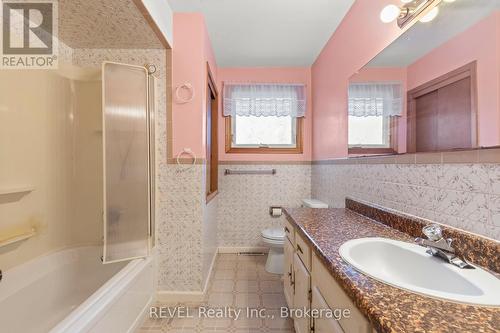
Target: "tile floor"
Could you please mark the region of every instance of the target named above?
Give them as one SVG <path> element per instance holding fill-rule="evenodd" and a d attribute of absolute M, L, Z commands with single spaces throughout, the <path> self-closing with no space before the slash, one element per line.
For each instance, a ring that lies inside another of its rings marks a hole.
<path fill-rule="evenodd" d="M 208 294 L 204 302 L 200 304 L 176 304 L 179 309 L 189 308 L 192 318 L 181 318 L 181 316 L 174 316 L 164 319 L 147 319 L 139 333 L 201 333 L 216 332 L 239 333 L 294 333 L 293 325 L 290 319 L 280 317 L 280 307 L 286 306 L 286 301 L 283 292 L 283 283 L 280 275 L 270 274 L 265 271 L 264 267 L 266 256 L 241 256 L 230 254 L 220 254 L 217 258 Z M 234 310 L 243 309 L 239 319 L 222 318 L 207 318 L 202 312 L 208 309 L 222 309 L 226 307 Z M 251 317 L 247 315 L 247 308 L 256 309 L 265 309 L 264 318 Z M 161 303 L 156 306 L 166 306 Z"/>

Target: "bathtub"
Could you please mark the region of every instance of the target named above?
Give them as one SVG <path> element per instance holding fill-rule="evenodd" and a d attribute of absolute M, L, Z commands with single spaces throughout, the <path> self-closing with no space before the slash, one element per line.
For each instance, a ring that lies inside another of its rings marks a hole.
<path fill-rule="evenodd" d="M 154 262 L 152 258 L 138 259 L 128 262 L 103 265 L 100 260 L 102 250 L 97 247 L 80 247 L 65 250 L 46 255 L 11 269 L 3 272 L 3 278 L 0 282 L 0 332 L 17 333 L 72 333 L 85 332 L 120 333 L 133 332 L 141 323 L 153 299 L 154 289 Z"/>

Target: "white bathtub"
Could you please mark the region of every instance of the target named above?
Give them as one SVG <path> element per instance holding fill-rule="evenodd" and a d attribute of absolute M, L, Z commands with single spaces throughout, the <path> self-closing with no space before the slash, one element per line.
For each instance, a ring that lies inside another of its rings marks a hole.
<path fill-rule="evenodd" d="M 17 333 L 70 333 L 87 332 L 120 333 L 133 332 L 140 324 L 153 298 L 154 288 L 154 267 L 152 258 L 135 260 L 129 262 L 104 265 L 100 262 L 101 250 L 96 247 L 82 247 L 65 250 L 44 256 L 3 272 L 3 278 L 0 282 L 0 332 Z"/>

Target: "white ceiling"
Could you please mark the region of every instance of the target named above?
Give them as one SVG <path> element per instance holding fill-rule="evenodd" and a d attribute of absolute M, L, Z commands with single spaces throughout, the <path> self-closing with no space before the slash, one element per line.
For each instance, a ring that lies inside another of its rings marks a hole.
<path fill-rule="evenodd" d="M 200 12 L 204 14 L 218 66 L 223 67 L 271 67 L 308 66 L 312 64 L 355 0 L 168 0 L 174 12 Z"/>
<path fill-rule="evenodd" d="M 439 6 L 440 13 L 434 20 L 428 23 L 422 23 L 418 22 L 411 28 L 369 62 L 366 67 L 406 67 L 444 43 L 453 37 L 466 30 L 494 11 L 500 9 L 500 0 L 461 0 L 451 3 L 442 2 Z"/>

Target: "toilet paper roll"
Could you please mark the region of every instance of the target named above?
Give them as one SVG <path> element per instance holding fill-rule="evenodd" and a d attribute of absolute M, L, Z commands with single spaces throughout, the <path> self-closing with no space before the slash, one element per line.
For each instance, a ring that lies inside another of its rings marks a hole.
<path fill-rule="evenodd" d="M 278 207 L 273 207 L 271 210 L 271 215 L 274 217 L 278 217 L 282 215 L 282 209 Z"/>

